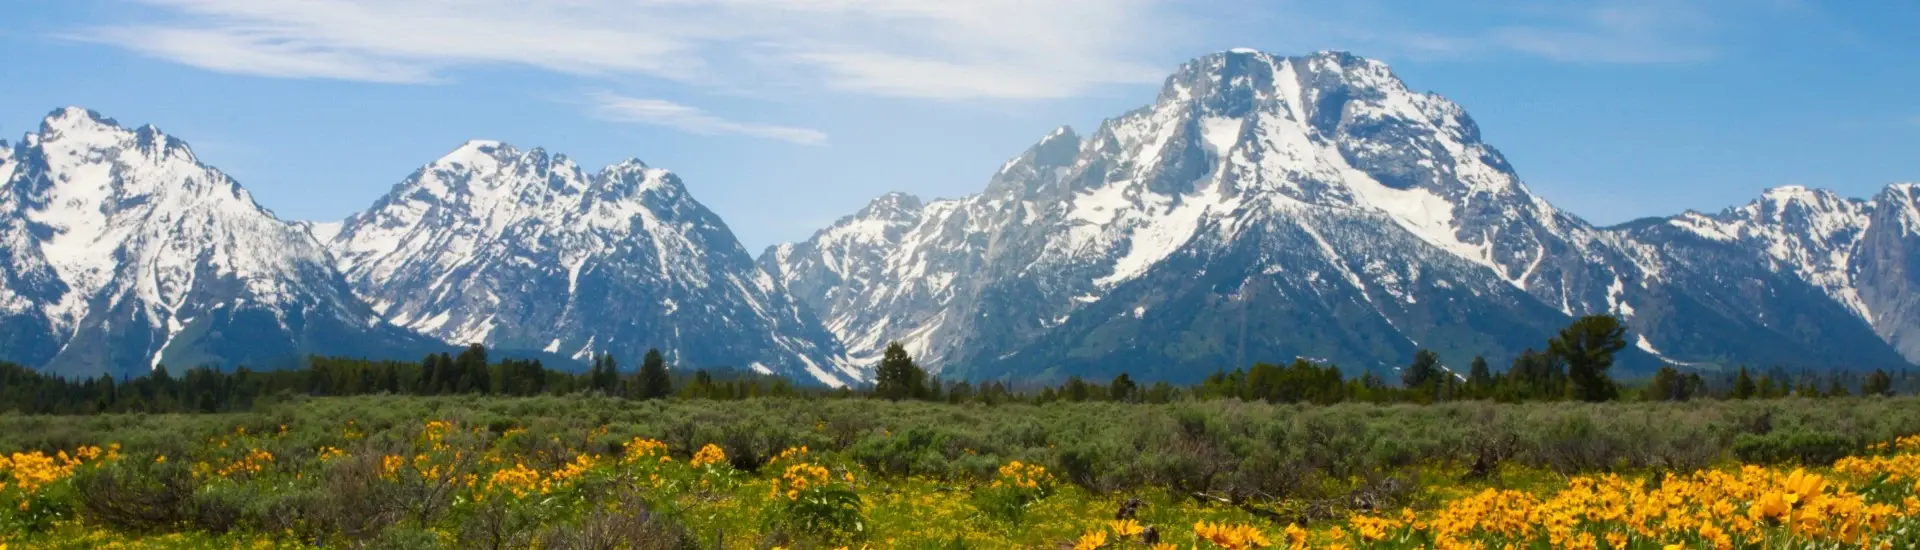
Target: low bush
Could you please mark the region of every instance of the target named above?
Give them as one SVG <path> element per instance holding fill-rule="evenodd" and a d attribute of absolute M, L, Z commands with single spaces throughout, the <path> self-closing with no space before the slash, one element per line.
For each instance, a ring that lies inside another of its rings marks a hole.
<path fill-rule="evenodd" d="M 1734 456 L 1742 462 L 1760 464 L 1796 464 L 1810 466 L 1827 466 L 1840 459 L 1859 451 L 1860 447 L 1847 438 L 1836 434 L 1804 431 L 1776 432 L 1763 435 L 1743 434 L 1736 437 L 1732 449 Z"/>

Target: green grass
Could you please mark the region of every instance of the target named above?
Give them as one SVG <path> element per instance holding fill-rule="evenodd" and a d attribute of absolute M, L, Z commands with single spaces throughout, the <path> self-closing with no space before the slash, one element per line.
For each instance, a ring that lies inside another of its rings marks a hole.
<path fill-rule="evenodd" d="M 254 413 L 194 415 L 108 415 L 69 417 L 0 415 L 0 453 L 70 450 L 86 445 L 120 444 L 120 459 L 109 464 L 78 466 L 73 475 L 28 499 L 16 488 L 0 489 L 0 541 L 19 547 L 99 547 L 116 542 L 159 548 L 281 546 L 386 547 L 593 546 L 592 535 L 650 548 L 736 548 L 866 546 L 881 548 L 1056 547 L 1104 527 L 1129 500 L 1140 499 L 1137 520 L 1185 547 L 1199 521 L 1260 526 L 1273 534 L 1292 522 L 1319 529 L 1338 524 L 1362 502 L 1385 509 L 1433 510 L 1486 489 L 1510 489 L 1544 495 L 1567 485 L 1569 476 L 1615 472 L 1640 477 L 1734 465 L 1737 442 L 1772 437 L 1758 456 L 1796 458 L 1796 441 L 1859 450 L 1920 428 L 1920 402 L 1912 397 L 1669 403 L 1581 403 L 1302 406 L 1218 401 L 1149 405 L 1094 403 L 982 406 L 858 400 L 635 401 L 580 395 L 561 397 L 410 397 L 290 398 Z M 859 496 L 858 529 L 803 530 L 804 515 L 770 493 L 787 463 L 764 464 L 783 449 L 809 447 L 807 462 L 829 468 L 833 484 Z M 1012 520 L 986 499 L 1002 465 L 1015 460 L 1045 465 L 1053 489 Z M 555 480 L 548 489 L 517 499 L 486 488 L 489 475 L 520 464 Z M 619 461 L 636 438 L 660 440 L 670 449 L 671 465 Z M 709 443 L 725 450 L 730 462 L 716 470 L 690 468 L 688 459 Z M 221 474 L 255 450 L 274 456 L 255 473 Z M 384 474 L 391 459 L 412 473 L 416 456 L 436 474 Z M 455 432 L 438 440 L 422 433 L 428 421 L 449 421 Z M 595 466 L 563 480 L 555 474 L 583 456 Z M 153 511 L 120 509 L 142 502 L 158 503 Z M 35 515 L 13 511 L 29 499 Z"/>

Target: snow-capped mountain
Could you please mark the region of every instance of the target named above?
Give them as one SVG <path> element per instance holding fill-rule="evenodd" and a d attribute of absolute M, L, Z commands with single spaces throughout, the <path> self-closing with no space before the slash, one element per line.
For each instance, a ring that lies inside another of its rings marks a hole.
<path fill-rule="evenodd" d="M 1843 198 L 1829 191 L 1787 185 L 1767 190 L 1759 200 L 1712 215 L 1688 211 L 1658 224 L 1684 230 L 1682 234 L 1699 246 L 1728 249 L 1753 256 L 1760 270 L 1806 283 L 1841 307 L 1846 314 L 1868 324 L 1880 339 L 1909 361 L 1920 361 L 1920 340 L 1914 340 L 1920 321 L 1912 305 L 1917 295 L 1906 265 L 1908 255 L 1920 247 L 1913 234 L 1920 225 L 1920 209 L 1915 208 L 1915 184 L 1892 184 L 1871 199 Z M 1641 235 L 1637 240 L 1644 242 L 1665 241 L 1645 236 L 1649 228 L 1628 229 Z M 1822 330 L 1827 323 L 1810 323 L 1797 330 Z M 1842 326 L 1853 326 L 1856 319 L 1834 320 Z"/>
<path fill-rule="evenodd" d="M 303 229 L 275 218 L 230 177 L 199 162 L 185 143 L 149 126 L 130 130 L 94 112 L 66 107 L 47 116 L 39 128 L 12 147 L 0 146 L 0 243 L 0 342 L 6 358 L 65 375 L 135 374 L 159 364 L 274 367 L 291 364 L 304 354 L 383 355 L 423 352 L 431 342 L 386 324 L 352 295 L 322 249 Z"/>
<path fill-rule="evenodd" d="M 1294 58 L 1232 49 L 1179 66 L 1152 103 L 1104 122 L 1087 136 L 1061 127 L 1000 167 L 976 196 L 934 200 L 889 193 L 811 237 L 750 257 L 719 218 L 694 200 L 675 175 L 631 159 L 590 173 L 563 156 L 486 141 L 471 141 L 406 178 L 366 211 L 341 222 L 281 222 L 229 177 L 199 162 L 185 144 L 152 128 L 128 129 L 84 109 L 57 110 L 19 143 L 0 145 L 0 357 L 68 375 L 133 374 L 157 364 L 280 367 L 307 353 L 404 358 L 465 343 L 584 359 L 606 352 L 628 362 L 658 346 L 678 365 L 743 367 L 831 385 L 861 383 L 887 342 L 902 341 L 917 358 L 952 378 L 1044 380 L 1076 375 L 1191 381 L 1219 369 L 1308 356 L 1358 370 L 1386 371 L 1425 346 L 1455 365 L 1482 354 L 1499 365 L 1582 314 L 1612 314 L 1628 322 L 1632 344 L 1622 370 L 1642 370 L 1664 361 L 1697 366 L 1904 367 L 1920 360 L 1920 255 L 1920 184 L 1895 184 L 1866 200 L 1795 186 L 1774 188 L 1746 205 L 1598 228 L 1534 195 L 1458 104 L 1410 89 L 1383 63 L 1333 51 Z"/>
<path fill-rule="evenodd" d="M 695 201 L 674 174 L 631 159 L 589 174 L 566 157 L 489 141 L 472 141 L 415 172 L 367 210 L 336 228 L 319 223 L 307 228 L 315 236 L 325 237 L 354 290 L 392 322 L 452 343 L 483 343 L 492 347 L 540 350 L 584 360 L 605 352 L 631 362 L 651 347 L 662 348 L 677 365 L 741 367 L 834 385 L 849 384 L 868 378 L 863 369 L 846 364 L 838 342 L 764 273 L 718 217 Z"/>
<path fill-rule="evenodd" d="M 1237 49 L 1192 60 L 1170 76 L 1155 103 L 1107 121 L 1086 139 L 1062 128 L 1002 167 L 979 196 L 925 202 L 891 195 L 799 243 L 775 246 L 760 263 L 824 320 L 855 357 L 869 357 L 893 339 L 950 373 L 977 378 L 1131 373 L 1159 378 L 1195 379 L 1216 368 L 1302 356 L 1328 358 L 1353 368 L 1377 369 L 1403 362 L 1423 345 L 1460 364 L 1475 353 L 1501 359 L 1544 340 L 1573 317 L 1594 312 L 1621 315 L 1635 328 L 1639 365 L 1659 356 L 1675 361 L 1900 363 L 1886 346 L 1859 345 L 1874 332 L 1827 284 L 1837 275 L 1808 249 L 1766 264 L 1744 243 L 1709 261 L 1702 239 L 1639 240 L 1683 230 L 1679 217 L 1659 231 L 1596 228 L 1533 195 L 1460 107 L 1439 96 L 1411 91 L 1382 63 L 1334 51 L 1293 58 Z M 1849 238 L 1823 219 L 1782 228 L 1821 242 Z M 1721 276 L 1762 276 L 1759 296 L 1733 296 Z M 1763 354 L 1742 353 L 1750 340 L 1767 340 Z M 1699 343 L 1704 334 L 1729 339 Z"/>

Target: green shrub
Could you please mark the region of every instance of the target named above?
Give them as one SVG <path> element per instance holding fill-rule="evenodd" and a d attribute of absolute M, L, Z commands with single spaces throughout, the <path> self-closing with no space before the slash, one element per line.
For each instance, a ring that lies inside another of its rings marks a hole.
<path fill-rule="evenodd" d="M 1744 462 L 1769 465 L 1790 463 L 1811 466 L 1826 466 L 1857 451 L 1859 447 L 1845 437 L 1833 434 L 1802 431 L 1782 432 L 1775 431 L 1764 435 L 1741 434 L 1735 438 L 1732 450 L 1735 457 Z"/>
<path fill-rule="evenodd" d="M 199 485 L 186 468 L 178 463 L 156 463 L 153 457 L 142 457 L 115 461 L 93 471 L 78 473 L 73 480 L 81 517 L 87 521 L 134 533 L 163 532 L 181 527 L 187 522 L 194 495 Z"/>

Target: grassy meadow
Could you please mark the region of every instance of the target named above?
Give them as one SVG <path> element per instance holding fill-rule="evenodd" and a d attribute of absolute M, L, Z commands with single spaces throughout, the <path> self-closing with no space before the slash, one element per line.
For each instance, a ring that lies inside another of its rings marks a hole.
<path fill-rule="evenodd" d="M 1483 547 L 1702 548 L 1916 547 L 1920 539 L 1920 399 L 1901 397 L 1711 401 L 1283 405 L 1225 400 L 1146 404 L 1103 402 L 981 405 L 867 399 L 627 400 L 588 393 L 565 396 L 369 396 L 290 399 L 241 414 L 0 415 L 0 541 L 6 548 L 224 548 L 233 547 L 464 548 L 1477 548 Z"/>

